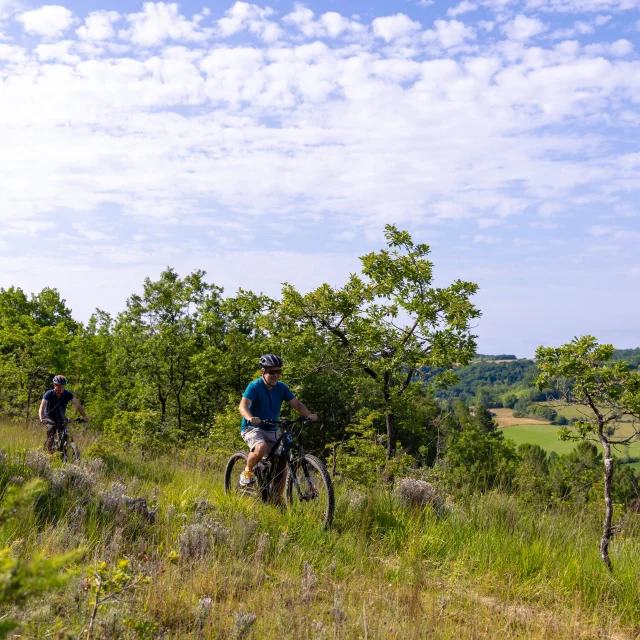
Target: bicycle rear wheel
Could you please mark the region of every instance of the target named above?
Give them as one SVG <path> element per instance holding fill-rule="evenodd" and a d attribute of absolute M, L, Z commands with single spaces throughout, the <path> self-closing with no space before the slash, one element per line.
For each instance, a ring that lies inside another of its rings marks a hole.
<path fill-rule="evenodd" d="M 327 529 L 332 523 L 335 504 L 332 482 L 323 462 L 313 455 L 307 454 L 293 462 L 289 467 L 289 475 L 287 479 L 287 504 L 293 511 L 299 511 L 319 525 Z"/>
<path fill-rule="evenodd" d="M 258 481 L 250 486 L 242 486 L 239 482 L 241 473 L 244 471 L 248 455 L 246 452 L 236 451 L 230 457 L 225 468 L 224 481 L 224 489 L 225 493 L 236 493 L 239 495 L 245 495 L 256 498 L 261 498 L 261 493 L 258 489 Z"/>

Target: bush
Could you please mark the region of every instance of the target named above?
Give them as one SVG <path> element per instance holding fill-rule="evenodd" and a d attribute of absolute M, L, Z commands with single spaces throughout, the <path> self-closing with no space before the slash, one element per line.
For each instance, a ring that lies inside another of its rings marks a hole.
<path fill-rule="evenodd" d="M 395 492 L 397 497 L 401 503 L 407 506 L 411 506 L 424 507 L 428 505 L 438 508 L 443 507 L 444 501 L 432 484 L 428 482 L 411 478 L 402 478 L 396 485 Z"/>
<path fill-rule="evenodd" d="M 534 411 L 535 415 L 541 418 L 546 420 L 551 421 L 555 420 L 557 416 L 557 412 L 552 408 L 548 406 L 544 405 L 536 405 Z"/>
<path fill-rule="evenodd" d="M 518 459 L 514 445 L 510 440 L 505 440 L 501 431 L 487 431 L 476 424 L 470 423 L 463 426 L 462 430 L 454 435 L 445 454 L 444 465 L 447 479 L 452 488 L 470 488 L 480 490 L 489 490 L 500 486 L 505 487 L 510 486 L 516 474 Z"/>
<path fill-rule="evenodd" d="M 168 424 L 161 422 L 159 412 L 145 410 L 143 411 L 117 411 L 112 418 L 105 422 L 105 433 L 114 435 L 122 443 L 138 445 L 142 448 L 160 450 L 176 445 L 179 440 L 180 434 Z"/>

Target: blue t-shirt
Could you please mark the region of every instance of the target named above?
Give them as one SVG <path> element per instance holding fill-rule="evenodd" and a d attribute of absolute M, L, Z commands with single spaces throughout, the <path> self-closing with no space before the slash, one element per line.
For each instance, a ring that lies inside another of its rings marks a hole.
<path fill-rule="evenodd" d="M 276 420 L 279 418 L 281 406 L 283 400 L 288 402 L 296 398 L 285 383 L 278 381 L 270 391 L 261 377 L 249 384 L 242 397 L 247 398 L 251 401 L 250 409 L 253 416 L 258 417 L 263 420 Z M 251 426 L 243 417 L 241 427 L 241 431 L 243 431 Z M 277 428 L 265 427 L 260 428 L 274 432 Z"/>
<path fill-rule="evenodd" d="M 65 389 L 59 398 L 56 394 L 54 389 L 46 391 L 42 399 L 48 403 L 45 412 L 45 417 L 50 419 L 58 423 L 64 422 L 66 410 L 68 403 L 75 397 L 71 392 Z"/>

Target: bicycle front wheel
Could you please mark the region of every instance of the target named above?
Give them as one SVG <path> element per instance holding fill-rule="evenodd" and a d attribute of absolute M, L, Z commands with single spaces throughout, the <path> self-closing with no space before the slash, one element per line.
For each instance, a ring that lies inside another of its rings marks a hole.
<path fill-rule="evenodd" d="M 335 504 L 332 482 L 323 462 L 313 455 L 306 454 L 289 465 L 289 475 L 287 481 L 287 504 L 293 511 L 303 513 L 305 517 L 309 518 L 324 528 L 328 528 L 332 522 Z"/>
<path fill-rule="evenodd" d="M 68 446 L 71 451 L 71 457 L 73 462 L 75 463 L 79 462 L 80 458 L 80 454 L 78 445 L 74 442 L 70 442 Z"/>
<path fill-rule="evenodd" d="M 245 495 L 256 498 L 261 497 L 261 494 L 258 489 L 258 483 L 248 486 L 244 486 L 240 485 L 240 476 L 245 468 L 248 455 L 246 452 L 237 451 L 230 456 L 225 469 L 224 480 L 224 489 L 225 493 L 236 493 L 240 495 Z"/>

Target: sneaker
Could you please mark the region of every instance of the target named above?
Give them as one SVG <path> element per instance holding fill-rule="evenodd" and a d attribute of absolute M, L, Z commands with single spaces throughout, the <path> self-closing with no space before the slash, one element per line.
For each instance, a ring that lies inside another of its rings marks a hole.
<path fill-rule="evenodd" d="M 249 486 L 255 483 L 256 479 L 255 479 L 253 471 L 246 471 L 246 470 L 241 473 L 239 484 L 242 486 Z"/>

